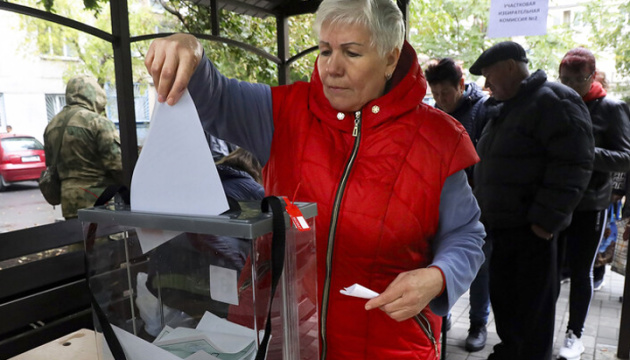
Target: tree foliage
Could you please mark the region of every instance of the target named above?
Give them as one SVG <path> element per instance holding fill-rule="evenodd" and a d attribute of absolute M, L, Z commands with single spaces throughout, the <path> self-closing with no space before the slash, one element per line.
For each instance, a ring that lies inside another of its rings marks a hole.
<path fill-rule="evenodd" d="M 505 38 L 487 38 L 486 34 L 489 17 L 490 0 L 412 0 L 410 4 L 409 38 L 410 42 L 421 56 L 421 61 L 446 57 L 450 57 L 462 62 L 464 68 L 468 69 L 481 53 L 492 45 L 501 41 L 512 40 L 519 42 L 526 48 L 532 69 L 544 69 L 553 76 L 560 60 L 564 53 L 574 45 L 571 29 L 566 26 L 549 26 L 547 35 L 521 37 L 517 39 Z"/>
<path fill-rule="evenodd" d="M 246 50 L 220 42 L 202 41 L 207 55 L 224 75 L 242 80 L 277 85 L 277 67 L 275 63 Z M 272 55 L 277 56 L 276 21 L 274 17 L 261 18 L 242 15 L 227 11 L 220 11 L 220 36 L 238 41 L 261 49 Z M 211 16 L 209 7 L 196 5 L 189 1 L 183 0 L 161 0 L 162 4 L 167 11 L 179 19 L 185 32 L 203 34 L 211 34 Z M 312 15 L 305 15 L 289 18 L 289 26 L 291 38 L 289 57 L 317 44 L 311 33 Z M 307 79 L 312 69 L 313 56 L 308 56 L 294 63 L 291 69 L 291 81 Z"/>
<path fill-rule="evenodd" d="M 625 1 L 593 0 L 585 4 L 586 8 L 577 20 L 585 24 L 590 31 L 590 42 L 595 45 L 597 50 L 606 51 L 612 51 L 615 55 L 615 62 L 616 68 L 620 75 L 625 76 L 630 76 L 630 2 Z"/>
<path fill-rule="evenodd" d="M 471 65 L 483 49 L 489 47 L 492 43 L 485 35 L 488 19 L 489 0 L 412 0 L 410 4 L 409 35 L 409 40 L 421 57 L 436 58 L 450 57 L 462 61 L 465 67 Z"/>
<path fill-rule="evenodd" d="M 108 42 L 73 29 L 36 18 L 22 15 L 21 20 L 21 28 L 31 35 L 26 38 L 27 48 L 36 49 L 38 55 L 46 57 L 52 60 L 65 60 L 64 82 L 77 73 L 93 74 L 101 84 L 108 82 L 115 84 L 113 50 L 112 45 Z M 58 15 L 91 25 L 96 28 L 106 31 L 111 32 L 111 20 L 108 7 L 101 8 L 97 16 L 93 11 L 76 5 L 76 1 L 68 0 L 56 0 L 54 4 L 54 10 Z M 149 6 L 132 6 L 129 11 L 130 32 L 142 34 L 153 32 L 156 27 L 164 26 L 169 22 L 155 14 Z M 143 42 L 131 43 L 132 58 L 133 78 L 134 82 L 139 83 L 146 79 L 147 74 L 143 64 L 144 55 L 149 45 Z M 25 5 L 37 8 L 43 6 L 31 0 L 27 0 Z"/>
<path fill-rule="evenodd" d="M 107 81 L 114 82 L 113 55 L 111 44 L 97 38 L 93 38 L 68 28 L 31 17 L 22 16 L 22 25 L 29 33 L 38 35 L 29 38 L 41 54 L 56 56 L 68 55 L 79 58 L 79 63 L 69 63 L 66 72 L 68 78 L 72 74 L 88 72 L 98 77 L 101 83 Z M 165 12 L 140 1 L 129 3 L 130 31 L 132 35 L 153 34 L 157 31 L 166 33 L 175 32 L 185 32 L 199 34 L 211 34 L 212 26 L 210 8 L 190 1 L 182 0 L 160 0 Z M 207 55 L 225 76 L 247 81 L 278 85 L 278 68 L 274 62 L 249 51 L 220 42 L 202 40 Z M 251 45 L 277 57 L 276 22 L 274 17 L 260 18 L 243 15 L 221 10 L 220 15 L 220 36 Z M 106 31 L 111 31 L 109 6 L 103 6 L 107 2 L 92 0 L 84 0 L 83 6 L 78 6 L 74 0 L 24 0 L 28 6 L 46 9 L 59 15 L 89 24 Z M 315 45 L 311 30 L 312 14 L 289 18 L 290 40 L 289 58 Z M 132 43 L 134 82 L 142 82 L 147 75 L 143 65 L 143 60 L 151 41 Z M 293 63 L 291 67 L 290 81 L 309 79 L 315 55 L 310 54 Z"/>
<path fill-rule="evenodd" d="M 421 61 L 449 56 L 461 61 L 466 70 L 483 50 L 498 42 L 509 38 L 488 39 L 486 35 L 491 0 L 410 0 L 409 41 L 419 53 Z M 578 17 L 577 22 L 588 27 L 591 35 L 587 44 L 580 45 L 594 46 L 593 50 L 606 50 L 615 52 L 617 70 L 623 75 L 630 75 L 630 38 L 629 33 L 630 3 L 621 1 L 593 0 L 585 4 L 586 9 Z M 130 6 L 130 17 L 131 33 L 137 35 L 154 33 L 156 28 L 163 32 L 183 32 L 210 34 L 212 28 L 210 9 L 187 0 L 160 0 L 166 11 L 160 14 L 147 7 Z M 225 75 L 243 80 L 277 85 L 277 67 L 273 62 L 248 51 L 220 42 L 203 41 L 206 54 Z M 66 29 L 47 24 L 36 25 L 38 48 L 58 49 L 62 44 L 57 42 L 72 44 L 82 63 L 75 66 L 83 66 L 104 79 L 113 78 L 113 64 L 110 45 L 96 39 L 81 40 L 80 36 Z M 514 38 L 526 48 L 532 69 L 545 69 L 551 78 L 556 75 L 559 62 L 565 52 L 577 45 L 575 38 L 579 27 L 565 25 L 549 26 L 547 35 Z M 276 24 L 273 16 L 264 19 L 236 14 L 228 11 L 220 11 L 221 36 L 255 46 L 276 56 Z M 65 16 L 69 13 L 82 12 L 81 18 L 91 15 L 92 21 L 99 21 L 101 26 L 108 26 L 109 8 L 104 0 L 83 0 L 85 11 L 68 4 L 71 0 L 24 0 L 32 2 L 39 1 L 38 5 Z M 312 14 L 289 18 L 290 38 L 290 57 L 317 44 L 311 30 Z M 290 81 L 307 80 L 311 74 L 316 54 L 313 53 L 292 64 Z M 142 60 L 150 42 L 133 43 L 135 77 L 140 80 L 144 71 Z M 26 22 L 34 23 L 41 20 L 32 19 Z M 82 47 L 77 46 L 83 40 Z"/>

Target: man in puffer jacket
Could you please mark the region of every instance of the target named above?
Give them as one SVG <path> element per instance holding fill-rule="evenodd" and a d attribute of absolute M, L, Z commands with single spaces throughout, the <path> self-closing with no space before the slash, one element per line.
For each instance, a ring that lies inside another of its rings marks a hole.
<path fill-rule="evenodd" d="M 593 264 L 606 226 L 606 211 L 611 202 L 612 188 L 612 172 L 630 172 L 630 121 L 628 117 L 628 109 L 626 104 L 609 98 L 601 84 L 594 80 L 596 69 L 596 61 L 594 55 L 587 49 L 580 47 L 570 50 L 563 58 L 559 66 L 560 81 L 575 90 L 582 98 L 588 107 L 592 123 L 595 147 L 594 169 L 584 196 L 577 207 L 570 225 L 560 238 L 560 252 L 564 248 L 571 279 L 569 320 L 564 344 L 559 353 L 559 357 L 569 360 L 579 360 L 584 350 L 581 337 L 593 292 Z"/>
<path fill-rule="evenodd" d="M 517 42 L 500 42 L 483 52 L 470 69 L 471 74 L 483 75 L 495 101 L 501 103 L 500 112 L 488 121 L 477 147 L 481 159 L 474 171 L 475 187 L 474 192 L 482 210 L 482 220 L 493 243 L 493 252 L 490 264 L 490 293 L 497 331 L 501 341 L 495 348 L 488 360 L 549 360 L 552 356 L 556 297 L 559 285 L 557 259 L 557 233 L 569 225 L 572 212 L 580 200 L 591 176 L 594 156 L 594 143 L 588 110 L 578 95 L 563 84 L 548 82 L 544 71 L 539 70 L 530 75 L 525 51 Z"/>

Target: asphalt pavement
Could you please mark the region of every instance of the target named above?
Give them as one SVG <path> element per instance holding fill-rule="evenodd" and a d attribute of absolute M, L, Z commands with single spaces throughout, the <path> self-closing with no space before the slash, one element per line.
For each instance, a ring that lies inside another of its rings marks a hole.
<path fill-rule="evenodd" d="M 0 192 L 0 233 L 12 231 L 50 223 L 54 222 L 57 218 L 63 220 L 60 206 L 53 207 L 46 202 L 40 192 L 36 181 L 29 181 L 11 185 L 5 190 Z"/>

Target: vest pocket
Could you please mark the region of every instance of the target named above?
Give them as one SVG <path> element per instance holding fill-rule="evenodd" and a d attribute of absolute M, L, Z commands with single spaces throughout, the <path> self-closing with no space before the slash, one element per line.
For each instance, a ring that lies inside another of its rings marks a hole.
<path fill-rule="evenodd" d="M 420 326 L 422 330 L 433 345 L 435 353 L 435 358 L 439 360 L 438 344 L 435 337 L 429 321 L 422 312 L 415 316 L 414 315 L 414 319 L 419 326 Z"/>

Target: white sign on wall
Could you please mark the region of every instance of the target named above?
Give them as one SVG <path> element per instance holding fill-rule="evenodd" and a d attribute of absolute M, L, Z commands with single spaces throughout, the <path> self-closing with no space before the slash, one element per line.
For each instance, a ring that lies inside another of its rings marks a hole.
<path fill-rule="evenodd" d="M 491 38 L 517 36 L 546 35 L 547 30 L 548 0 L 491 0 L 489 24 L 487 36 Z"/>

